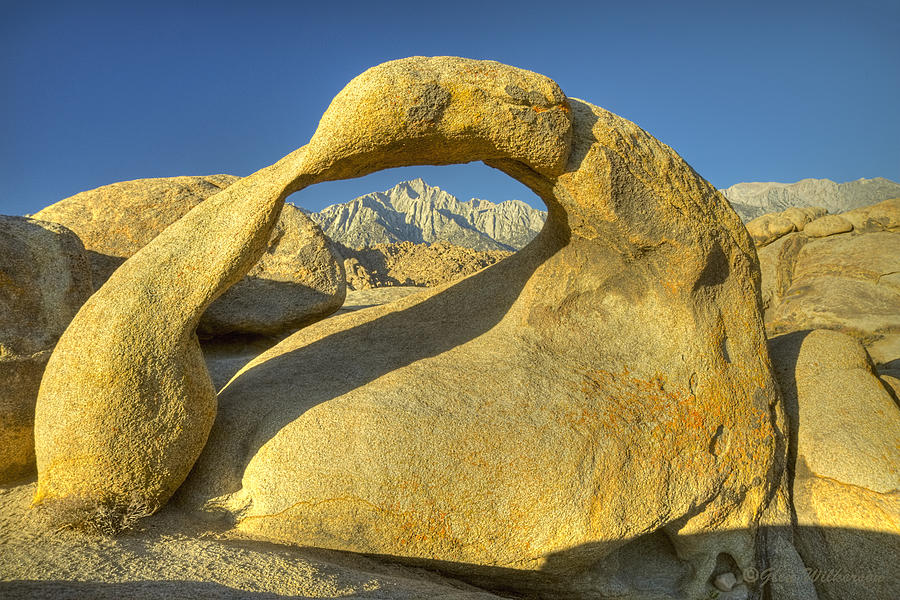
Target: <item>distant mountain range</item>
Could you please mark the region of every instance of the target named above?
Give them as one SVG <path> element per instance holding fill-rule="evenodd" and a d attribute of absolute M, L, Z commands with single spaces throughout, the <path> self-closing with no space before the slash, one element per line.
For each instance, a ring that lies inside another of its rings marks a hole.
<path fill-rule="evenodd" d="M 360 249 L 383 243 L 408 241 L 416 243 L 446 241 L 456 245 L 483 251 L 500 250 L 515 251 L 525 246 L 543 227 L 547 213 L 518 200 L 495 203 L 486 200 L 474 199 L 463 202 L 444 190 L 427 184 L 421 178 L 400 183 L 389 190 L 367 194 L 345 203 L 332 205 L 317 213 L 309 213 L 331 239 L 351 248 Z M 721 191 L 745 222 L 766 213 L 779 212 L 793 206 L 822 206 L 832 213 L 839 213 L 900 196 L 900 185 L 883 177 L 839 183 L 826 179 L 806 179 L 790 184 L 771 182 L 739 183 Z"/>
<path fill-rule="evenodd" d="M 541 229 L 546 219 L 546 212 L 535 209 L 517 199 L 498 203 L 477 199 L 462 202 L 442 189 L 428 185 L 421 179 L 402 182 L 387 191 L 370 193 L 343 204 L 336 204 L 310 215 L 332 240 L 357 249 L 381 243 L 408 241 L 416 243 L 446 241 L 456 245 L 484 251 L 493 250 L 518 250 L 534 238 Z"/>
<path fill-rule="evenodd" d="M 738 183 L 721 191 L 730 202 L 735 210 L 743 220 L 747 221 L 767 213 L 782 211 L 790 207 L 822 206 L 831 213 L 838 213 L 873 204 L 892 198 L 900 197 L 900 184 L 881 177 L 869 179 L 860 179 L 844 183 L 837 183 L 828 179 L 806 179 L 790 184 L 771 182 Z"/>

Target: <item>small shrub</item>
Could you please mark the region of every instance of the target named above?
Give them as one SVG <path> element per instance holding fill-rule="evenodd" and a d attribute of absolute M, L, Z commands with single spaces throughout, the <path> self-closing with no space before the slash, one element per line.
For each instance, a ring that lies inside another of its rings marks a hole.
<path fill-rule="evenodd" d="M 135 529 L 140 520 L 153 514 L 156 509 L 145 500 L 134 494 L 127 498 L 106 498 L 98 500 L 81 496 L 73 496 L 50 500 L 38 507 L 47 524 L 57 530 L 69 529 L 102 536 L 114 536 L 126 531 Z"/>

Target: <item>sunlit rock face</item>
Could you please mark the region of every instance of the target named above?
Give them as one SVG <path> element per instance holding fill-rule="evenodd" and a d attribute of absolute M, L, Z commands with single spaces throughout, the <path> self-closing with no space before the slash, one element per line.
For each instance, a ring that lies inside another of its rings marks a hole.
<path fill-rule="evenodd" d="M 758 249 L 762 278 L 762 295 L 767 329 L 771 335 L 821 328 L 845 332 L 862 342 L 882 375 L 895 378 L 900 374 L 900 245 L 900 199 L 893 199 L 836 215 L 827 215 L 810 222 L 800 231 L 789 233 Z M 838 217 L 838 229 L 828 228 L 836 222 L 828 217 Z"/>
<path fill-rule="evenodd" d="M 166 502 L 183 481 L 202 450 L 216 414 L 215 392 L 194 332 L 203 313 L 210 303 L 249 271 L 266 250 L 290 184 L 304 153 L 302 148 L 275 164 L 235 183 L 200 204 L 162 232 L 113 272 L 105 284 L 86 301 L 64 332 L 47 364 L 36 403 L 34 437 L 39 484 L 33 501 L 65 525 L 83 525 L 101 517 L 108 522 L 128 522 L 132 511 L 151 512 Z"/>
<path fill-rule="evenodd" d="M 277 334 L 292 330 L 333 313 L 340 307 L 345 296 L 344 271 L 331 243 L 318 226 L 301 210 L 291 205 L 285 205 L 273 230 L 265 252 L 247 274 L 207 308 L 200 321 L 199 329 L 206 337 L 232 333 L 253 334 Z M 69 197 L 43 209 L 36 217 L 60 223 L 77 233 L 85 245 L 91 261 L 94 288 L 99 289 L 121 264 L 200 203 L 230 186 L 240 178 L 230 175 L 212 175 L 141 179 L 110 184 Z"/>
<path fill-rule="evenodd" d="M 218 416 L 203 453 L 178 495 L 186 506 L 229 514 L 239 532 L 276 541 L 391 556 L 508 586 L 559 586 L 568 574 L 596 563 L 643 535 L 661 537 L 684 567 L 673 580 L 658 584 L 660 593 L 707 594 L 718 555 L 727 554 L 739 570 L 752 566 L 757 553 L 755 528 L 781 473 L 784 445 L 779 396 L 771 375 L 760 312 L 758 263 L 750 236 L 724 198 L 670 149 L 630 122 L 586 102 L 566 98 L 555 83 L 542 76 L 496 63 L 452 58 L 410 58 L 377 66 L 354 79 L 334 100 L 305 151 L 278 164 L 296 169 L 286 191 L 397 166 L 482 160 L 530 186 L 548 205 L 548 220 L 539 237 L 515 255 L 465 279 L 390 304 L 321 321 L 284 340 L 242 369 L 218 396 Z"/>
<path fill-rule="evenodd" d="M 71 319 L 91 292 L 91 273 L 84 247 L 75 234 L 61 225 L 31 218 L 0 215 L 0 483 L 7 483 L 33 474 L 35 467 L 33 432 L 35 404 L 43 372 L 55 344 Z"/>
<path fill-rule="evenodd" d="M 860 343 L 844 333 L 826 330 L 792 332 L 770 339 L 770 351 L 792 426 L 792 498 L 796 521 L 794 541 L 807 568 L 817 575 L 814 579 L 820 598 L 887 599 L 900 596 L 900 581 L 890 575 L 900 558 L 900 438 L 900 412 L 888 388 L 878 377 L 869 355 Z"/>

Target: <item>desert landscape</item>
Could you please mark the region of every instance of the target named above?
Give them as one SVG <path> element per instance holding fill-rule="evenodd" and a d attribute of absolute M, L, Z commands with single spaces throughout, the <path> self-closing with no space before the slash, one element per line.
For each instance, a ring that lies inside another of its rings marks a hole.
<path fill-rule="evenodd" d="M 497 62 L 448 57 L 414 57 L 378 64 L 351 80 L 331 102 L 309 143 L 246 178 L 223 174 L 117 182 L 61 200 L 28 217 L 0 216 L 0 597 L 11 598 L 342 598 L 892 599 L 900 597 L 900 187 L 887 179 L 737 185 L 717 191 L 674 151 L 632 122 L 571 96 L 546 76 Z M 312 213 L 284 201 L 305 187 L 404 165 L 465 163 L 480 160 L 528 186 L 547 206 L 544 212 L 521 202 L 461 201 L 420 178 Z"/>

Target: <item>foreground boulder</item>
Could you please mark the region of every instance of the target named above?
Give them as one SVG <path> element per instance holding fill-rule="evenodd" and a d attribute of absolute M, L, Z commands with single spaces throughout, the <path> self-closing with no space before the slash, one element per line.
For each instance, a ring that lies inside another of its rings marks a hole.
<path fill-rule="evenodd" d="M 759 274 L 752 242 L 729 203 L 670 149 L 633 124 L 591 104 L 567 99 L 551 80 L 497 63 L 450 58 L 413 58 L 380 65 L 355 79 L 334 99 L 307 149 L 290 189 L 402 165 L 484 161 L 526 184 L 548 203 L 546 228 L 527 248 L 471 277 L 384 305 L 321 321 L 285 340 L 244 367 L 219 394 L 219 414 L 201 458 L 178 495 L 184 504 L 232 519 L 238 532 L 281 542 L 383 555 L 456 573 L 491 585 L 545 590 L 553 598 L 572 572 L 603 563 L 631 541 L 649 536 L 676 549 L 684 577 L 642 580 L 616 593 L 622 597 L 709 595 L 722 554 L 737 573 L 752 566 L 759 551 L 755 529 L 779 478 L 783 441 L 778 392 L 770 373 L 758 297 Z M 637 555 L 645 570 L 659 557 L 651 551 Z"/>
<path fill-rule="evenodd" d="M 274 334 L 301 327 L 330 314 L 341 306 L 345 292 L 343 266 L 322 231 L 303 212 L 292 205 L 285 205 L 264 254 L 247 275 L 209 306 L 200 323 L 200 332 L 213 335 L 235 332 L 243 333 Z M 207 198 L 222 191 L 240 178 L 229 175 L 214 175 L 203 177 L 176 177 L 120 182 L 77 194 L 44 209 L 34 216 L 59 223 L 77 232 L 90 254 L 95 288 L 99 288 L 124 261 L 150 242 L 166 228 Z"/>
<path fill-rule="evenodd" d="M 795 543 L 809 571 L 818 574 L 813 580 L 821 598 L 889 600 L 900 597 L 900 583 L 894 574 L 900 559 L 900 410 L 876 375 L 865 349 L 850 337 L 834 331 L 818 330 L 783 335 L 770 340 L 773 362 L 784 394 L 795 436 L 792 449 L 793 501 L 796 514 Z"/>
<path fill-rule="evenodd" d="M 183 481 L 203 447 L 216 413 L 215 393 L 194 331 L 203 312 L 223 291 L 241 279 L 266 251 L 290 182 L 295 178 L 303 153 L 302 148 L 280 162 L 235 183 L 196 206 L 127 260 L 82 307 L 58 342 L 47 366 L 36 405 L 35 430 L 38 484 L 34 502 L 63 524 L 88 527 L 102 517 L 114 528 L 130 521 L 135 513 L 150 514 L 163 504 Z"/>
<path fill-rule="evenodd" d="M 35 404 L 43 371 L 57 340 L 79 308 L 91 293 L 91 273 L 83 245 L 73 233 L 60 225 L 23 217 L 0 216 L 0 484 L 31 474 L 35 464 L 33 429 Z"/>

